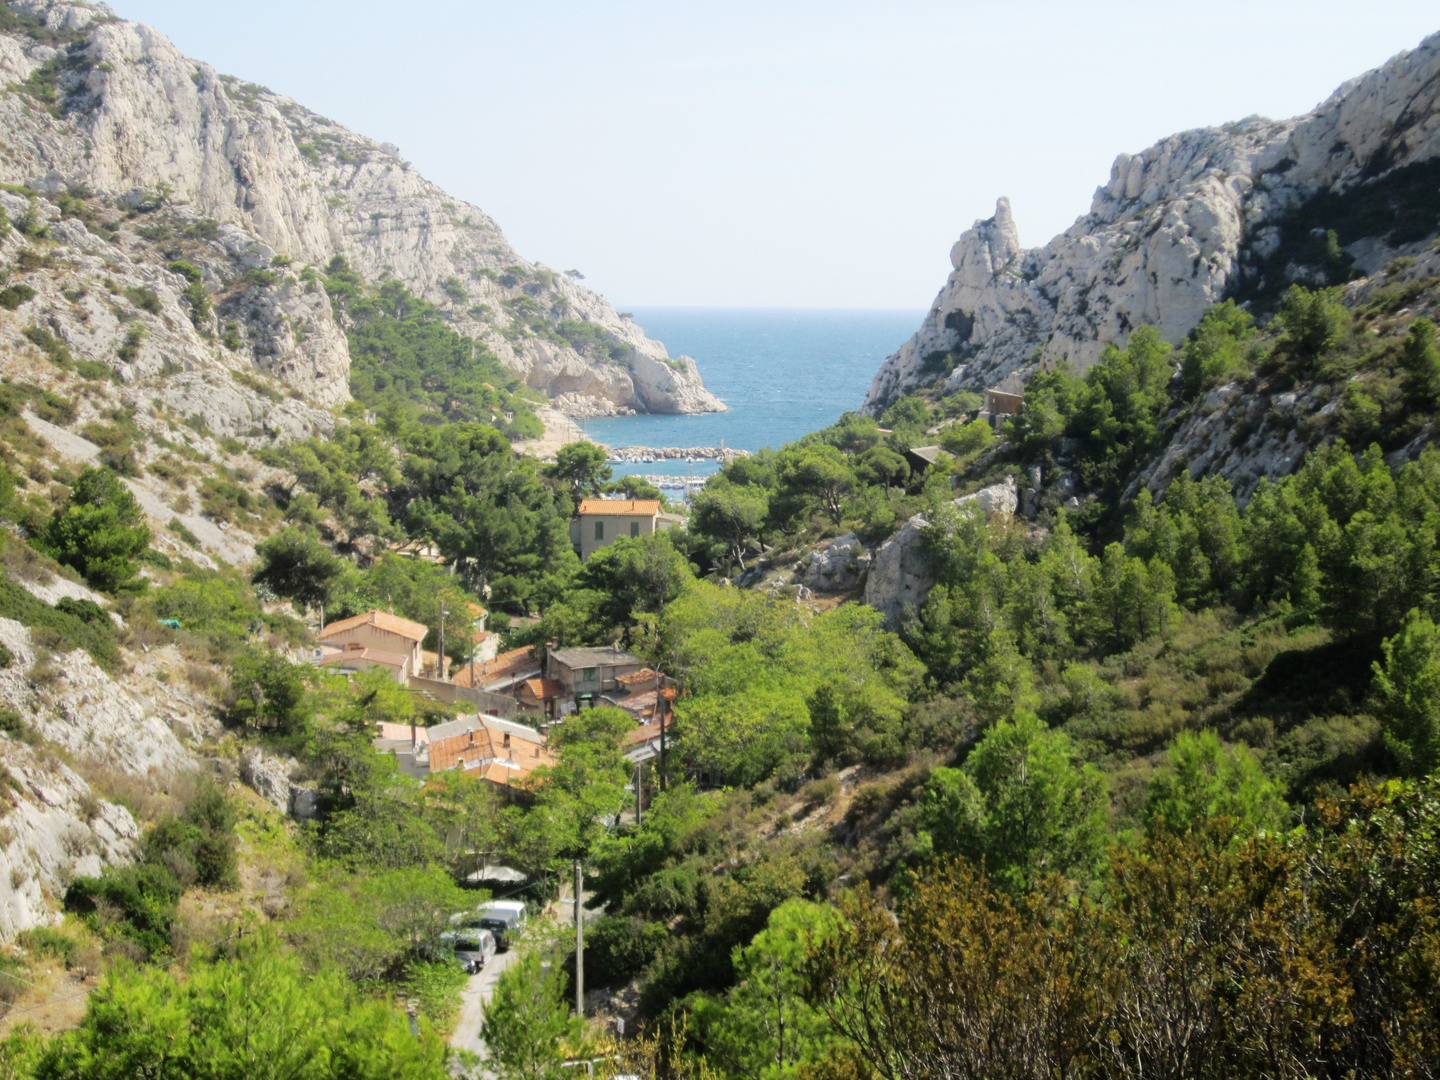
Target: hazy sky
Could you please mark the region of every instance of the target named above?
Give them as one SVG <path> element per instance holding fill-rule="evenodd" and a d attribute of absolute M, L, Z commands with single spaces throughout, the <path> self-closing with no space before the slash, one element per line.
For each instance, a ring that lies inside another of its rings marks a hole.
<path fill-rule="evenodd" d="M 1174 131 L 1262 114 L 1280 118 L 1309 110 L 1340 84 L 1440 29 L 1435 0 L 1136 2 L 871 2 L 620 0 L 601 2 L 514 0 L 111 0 L 120 15 L 160 27 L 187 54 L 284 94 L 376 140 L 394 142 L 424 175 L 494 216 L 521 254 L 560 270 L 576 267 L 619 305 L 926 307 L 944 280 L 951 242 L 1002 195 L 1010 196 L 1023 243 L 1042 244 L 1084 212 L 1118 152 L 1136 152 Z"/>

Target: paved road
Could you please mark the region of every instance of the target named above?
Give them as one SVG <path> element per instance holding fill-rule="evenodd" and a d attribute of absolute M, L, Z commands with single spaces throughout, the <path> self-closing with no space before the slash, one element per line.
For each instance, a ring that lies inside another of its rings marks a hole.
<path fill-rule="evenodd" d="M 496 954 L 479 973 L 471 976 L 462 997 L 460 1017 L 449 1041 L 451 1046 L 477 1054 L 484 1060 L 485 1046 L 479 1035 L 485 1006 L 489 1002 L 501 973 L 520 957 L 521 945 L 517 943 L 504 952 Z M 558 903 L 558 912 L 568 925 L 573 925 L 572 899 L 564 897 Z M 600 915 L 599 911 L 586 909 L 584 913 L 585 920 L 588 924 Z M 585 894 L 586 902 L 590 899 L 591 893 Z M 491 1075 L 481 1071 L 480 1076 Z"/>
<path fill-rule="evenodd" d="M 484 1056 L 485 1048 L 480 1036 L 484 1007 L 489 1000 L 500 975 L 509 965 L 517 960 L 520 954 L 519 947 L 512 947 L 505 952 L 496 954 L 479 973 L 471 976 L 462 997 L 460 1018 L 450 1040 L 451 1046 Z"/>

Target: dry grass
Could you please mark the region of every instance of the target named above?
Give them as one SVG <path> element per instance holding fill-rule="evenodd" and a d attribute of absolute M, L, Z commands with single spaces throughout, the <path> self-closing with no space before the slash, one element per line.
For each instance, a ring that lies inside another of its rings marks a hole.
<path fill-rule="evenodd" d="M 187 663 L 184 674 L 186 681 L 191 688 L 217 702 L 223 699 L 228 692 L 228 682 L 223 673 L 211 664 L 192 661 Z"/>
<path fill-rule="evenodd" d="M 0 552 L 0 562 L 14 578 L 42 585 L 49 585 L 60 572 L 59 564 L 52 559 L 38 552 L 27 544 L 19 540 L 6 537 Z"/>
<path fill-rule="evenodd" d="M 126 807 L 141 825 L 153 822 L 168 814 L 178 815 L 194 797 L 198 778 L 192 773 L 161 774 L 157 769 L 144 777 L 137 777 L 111 766 L 82 759 L 76 763 L 77 771 L 102 798 Z"/>

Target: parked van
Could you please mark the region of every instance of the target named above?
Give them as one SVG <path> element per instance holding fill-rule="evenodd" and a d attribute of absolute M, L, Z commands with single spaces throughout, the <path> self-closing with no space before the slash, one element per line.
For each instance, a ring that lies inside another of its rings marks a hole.
<path fill-rule="evenodd" d="M 519 901 L 492 901 L 478 907 L 479 926 L 493 934 L 496 940 L 497 946 L 501 951 L 507 949 L 512 939 L 517 938 L 524 928 L 525 922 L 525 904 Z"/>
<path fill-rule="evenodd" d="M 449 948 L 468 974 L 474 974 L 480 971 L 495 954 L 497 950 L 497 944 L 494 936 L 488 929 L 470 928 L 441 934 L 441 942 Z"/>

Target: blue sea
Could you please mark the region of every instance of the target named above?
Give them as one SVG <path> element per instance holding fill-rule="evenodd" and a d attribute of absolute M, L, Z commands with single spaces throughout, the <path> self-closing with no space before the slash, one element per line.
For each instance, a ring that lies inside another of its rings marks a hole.
<path fill-rule="evenodd" d="M 693 356 L 706 386 L 730 407 L 728 412 L 685 416 L 641 416 L 594 419 L 580 422 L 588 438 L 614 446 L 718 446 L 723 438 L 725 446 L 754 451 L 766 446 L 775 448 L 834 422 L 845 412 L 859 407 L 881 362 L 915 332 L 926 312 L 915 310 L 799 309 L 752 309 L 636 307 L 633 318 L 651 338 L 664 342 L 671 356 Z M 657 473 L 707 475 L 715 470 L 714 462 L 667 462 L 616 466 L 616 473 Z"/>

